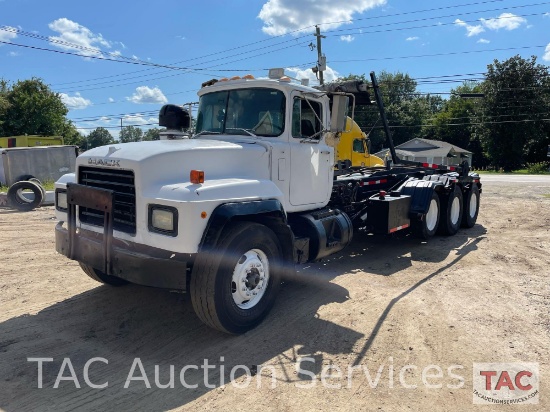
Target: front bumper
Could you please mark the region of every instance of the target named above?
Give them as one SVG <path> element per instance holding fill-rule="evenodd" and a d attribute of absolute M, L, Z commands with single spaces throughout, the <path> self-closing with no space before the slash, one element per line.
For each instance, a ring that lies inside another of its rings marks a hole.
<path fill-rule="evenodd" d="M 56 242 L 56 251 L 71 259 L 90 266 L 107 274 L 121 278 L 133 283 L 148 286 L 182 290 L 186 290 L 187 274 L 191 267 L 194 258 L 194 254 L 175 253 L 162 249 L 114 238 L 113 233 L 113 216 L 112 211 L 113 195 L 112 191 L 83 186 L 76 184 L 67 184 L 68 215 L 67 228 L 63 227 L 63 222 L 58 223 L 55 230 Z M 104 233 L 98 233 L 82 229 L 76 230 L 76 206 L 83 206 L 105 212 Z"/>
<path fill-rule="evenodd" d="M 177 254 L 163 250 L 130 242 L 113 239 L 111 247 L 111 262 L 109 274 L 137 284 L 155 287 L 182 290 L 186 290 L 187 271 L 190 270 L 194 258 L 194 254 Z M 56 251 L 70 258 L 99 270 L 104 271 L 105 264 L 103 234 L 80 229 L 74 239 L 73 256 L 70 257 L 69 236 L 68 230 L 63 227 L 63 222 L 59 222 L 55 227 Z"/>

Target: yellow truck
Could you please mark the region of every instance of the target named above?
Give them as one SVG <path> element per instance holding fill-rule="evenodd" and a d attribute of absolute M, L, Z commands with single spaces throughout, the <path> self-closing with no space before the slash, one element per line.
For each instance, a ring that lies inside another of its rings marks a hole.
<path fill-rule="evenodd" d="M 60 136 L 49 136 L 27 135 L 19 136 L 0 137 L 0 148 L 24 147 L 47 146 L 52 146 L 63 145 L 63 138 Z"/>
<path fill-rule="evenodd" d="M 365 167 L 384 166 L 384 161 L 380 158 L 370 154 L 367 134 L 363 132 L 355 121 L 348 117 L 346 124 L 346 132 L 342 133 L 338 144 L 336 150 L 337 151 L 336 158 L 339 161 L 350 160 L 352 167 Z"/>

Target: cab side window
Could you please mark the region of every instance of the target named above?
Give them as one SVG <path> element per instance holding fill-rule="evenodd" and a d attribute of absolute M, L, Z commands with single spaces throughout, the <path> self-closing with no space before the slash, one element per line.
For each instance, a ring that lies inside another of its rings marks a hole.
<path fill-rule="evenodd" d="M 322 119 L 322 108 L 320 103 L 318 102 L 301 98 L 294 98 L 292 118 L 292 136 L 296 138 L 307 138 L 315 135 L 316 139 L 320 137 L 320 132 L 322 129 L 322 125 L 319 119 Z"/>
<path fill-rule="evenodd" d="M 364 141 L 363 139 L 354 139 L 353 144 L 353 151 L 359 153 L 363 153 L 365 152 Z"/>

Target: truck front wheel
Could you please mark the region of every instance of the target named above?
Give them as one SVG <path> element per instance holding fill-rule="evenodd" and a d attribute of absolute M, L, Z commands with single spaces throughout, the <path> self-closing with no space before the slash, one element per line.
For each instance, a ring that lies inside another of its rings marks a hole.
<path fill-rule="evenodd" d="M 225 229 L 216 247 L 199 254 L 194 262 L 190 286 L 192 304 L 197 315 L 207 325 L 223 332 L 235 334 L 243 333 L 255 327 L 263 320 L 273 306 L 280 284 L 280 261 L 282 254 L 279 242 L 272 230 L 260 224 L 249 222 L 236 222 Z"/>

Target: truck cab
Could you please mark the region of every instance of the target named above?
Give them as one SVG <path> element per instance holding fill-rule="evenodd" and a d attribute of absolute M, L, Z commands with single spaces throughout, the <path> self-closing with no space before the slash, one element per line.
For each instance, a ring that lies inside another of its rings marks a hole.
<path fill-rule="evenodd" d="M 85 273 L 94 279 L 107 284 L 120 285 L 130 282 L 150 286 L 190 291 L 197 315 L 210 326 L 229 333 L 240 333 L 257 325 L 269 311 L 282 277 L 292 270 L 295 262 L 310 260 L 341 249 L 351 240 L 351 224 L 345 215 L 325 210 L 322 216 L 315 218 L 299 214 L 309 211 L 322 211 L 331 198 L 333 181 L 334 147 L 327 144 L 326 137 L 330 136 L 331 114 L 327 93 L 291 82 L 288 77 L 260 80 L 247 77 L 205 83 L 199 91 L 199 105 L 194 138 L 117 144 L 91 149 L 77 158 L 75 173 L 65 175 L 56 182 L 56 248 L 59 253 L 79 262 Z M 162 108 L 161 123 L 172 130 L 190 126 L 179 111 Z M 335 232 L 334 222 L 344 226 L 327 242 L 327 231 Z M 293 231 L 289 223 L 291 219 L 304 230 Z M 311 229 L 315 231 L 316 240 L 306 236 Z M 345 119 L 342 115 L 339 126 L 343 129 Z"/>

